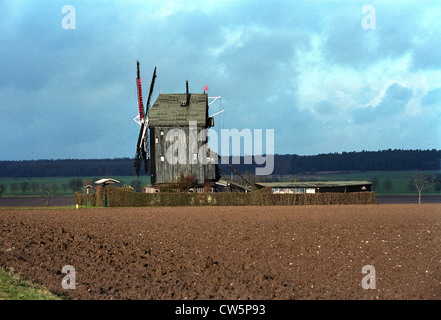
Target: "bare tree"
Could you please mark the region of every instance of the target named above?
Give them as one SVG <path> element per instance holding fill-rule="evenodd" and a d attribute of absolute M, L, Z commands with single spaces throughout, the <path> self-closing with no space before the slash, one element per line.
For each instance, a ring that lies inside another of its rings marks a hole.
<path fill-rule="evenodd" d="M 383 188 L 388 194 L 393 189 L 393 185 L 392 181 L 388 178 L 387 179 L 383 181 Z"/>
<path fill-rule="evenodd" d="M 23 195 L 24 195 L 26 191 L 30 188 L 30 184 L 26 181 L 23 181 L 23 182 L 19 184 L 19 186 L 22 191 Z"/>
<path fill-rule="evenodd" d="M 17 183 L 11 183 L 10 186 L 10 188 L 12 192 L 12 193 L 16 194 L 19 189 L 19 187 Z"/>
<path fill-rule="evenodd" d="M 421 202 L 421 196 L 423 191 L 428 189 L 432 187 L 434 184 L 434 180 L 428 175 L 424 175 L 420 173 L 415 173 L 411 178 L 408 183 L 408 188 L 413 191 L 417 191 L 418 193 L 418 204 L 422 203 Z"/>
<path fill-rule="evenodd" d="M 436 192 L 440 192 L 441 190 L 441 174 L 437 174 L 435 177 L 434 182 L 434 188 Z"/>
<path fill-rule="evenodd" d="M 56 184 L 52 184 L 51 188 L 53 192 L 54 196 L 56 193 L 59 189 L 58 185 Z"/>
<path fill-rule="evenodd" d="M 61 188 L 62 188 L 65 193 L 66 193 L 66 192 L 69 188 L 68 184 L 64 183 L 65 184 L 62 184 Z"/>
<path fill-rule="evenodd" d="M 31 189 L 32 187 L 33 194 L 38 194 L 39 192 L 39 184 L 35 182 L 31 184 Z"/>
<path fill-rule="evenodd" d="M 177 184 L 177 188 L 179 192 L 188 192 L 189 190 L 190 189 L 194 187 L 196 183 L 196 179 L 195 175 L 189 175 L 185 176 L 183 175 L 185 174 L 181 173 L 178 179 Z"/>
<path fill-rule="evenodd" d="M 372 185 L 371 187 L 372 191 L 377 191 L 377 189 L 379 185 L 379 181 L 377 177 L 372 177 L 370 181 L 371 181 Z"/>
<path fill-rule="evenodd" d="M 0 184 L 0 198 L 1 196 L 5 191 L 6 189 L 7 188 L 5 184 Z"/>
<path fill-rule="evenodd" d="M 83 181 L 79 178 L 74 178 L 68 181 L 68 185 L 74 193 L 81 190 L 81 188 L 83 185 Z"/>
<path fill-rule="evenodd" d="M 46 206 L 50 205 L 49 204 L 50 199 L 53 197 L 54 191 L 53 186 L 47 185 L 43 185 L 42 188 L 45 195 L 44 194 L 43 198 L 45 202 Z"/>

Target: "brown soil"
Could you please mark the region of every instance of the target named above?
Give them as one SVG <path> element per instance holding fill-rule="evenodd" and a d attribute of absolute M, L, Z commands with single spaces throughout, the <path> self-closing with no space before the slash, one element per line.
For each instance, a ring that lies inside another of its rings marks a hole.
<path fill-rule="evenodd" d="M 75 205 L 74 197 L 53 197 L 48 200 L 48 203 L 46 203 L 47 199 L 43 196 L 39 197 L 27 196 L 22 197 L 0 197 L 0 207 L 22 207 L 37 206 L 39 207 L 44 206 L 48 207 L 49 206 L 70 206 Z"/>
<path fill-rule="evenodd" d="M 0 209 L 0 265 L 46 286 L 56 293 L 65 295 L 71 299 L 395 299 L 441 299 L 441 204 L 414 204 L 377 205 L 292 206 L 288 207 L 197 207 L 123 208 L 66 210 L 44 209 Z M 72 265 L 76 271 L 76 290 L 62 289 L 61 282 L 65 275 L 61 272 L 63 265 Z M 362 289 L 362 267 L 371 264 L 376 270 L 376 289 Z"/>

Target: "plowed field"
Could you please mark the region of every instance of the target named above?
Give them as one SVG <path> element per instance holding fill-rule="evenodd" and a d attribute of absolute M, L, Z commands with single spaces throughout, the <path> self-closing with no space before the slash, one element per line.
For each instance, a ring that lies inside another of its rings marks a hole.
<path fill-rule="evenodd" d="M 292 206 L 288 207 L 191 207 L 123 208 L 65 210 L 49 209 L 0 209 L 0 267 L 7 268 L 72 299 L 325 299 L 441 299 L 441 204 L 384 204 L 377 205 Z M 66 264 L 75 267 L 75 289 L 63 289 L 61 282 L 66 275 L 61 270 Z M 362 270 L 367 264 L 375 269 L 375 289 L 365 289 L 362 285 L 363 278 L 374 273 L 363 274 Z"/>

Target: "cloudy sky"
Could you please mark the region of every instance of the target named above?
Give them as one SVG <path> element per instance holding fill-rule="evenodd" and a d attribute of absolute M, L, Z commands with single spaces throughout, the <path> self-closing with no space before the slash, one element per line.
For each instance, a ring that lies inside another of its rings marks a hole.
<path fill-rule="evenodd" d="M 215 118 L 216 129 L 274 129 L 274 151 L 279 154 L 307 155 L 333 152 L 394 149 L 441 149 L 441 6 L 439 1 L 367 1 L 350 0 L 346 1 L 207 0 L 195 1 L 35 1 L 0 1 L 0 160 L 134 157 L 139 127 L 132 119 L 137 115 L 136 74 L 136 60 L 140 61 L 145 97 L 153 70 L 157 66 L 157 77 L 153 98 L 162 93 L 185 93 L 185 80 L 189 81 L 190 92 L 200 93 L 207 84 L 209 96 L 222 96 L 210 108 L 210 113 L 226 110 Z"/>

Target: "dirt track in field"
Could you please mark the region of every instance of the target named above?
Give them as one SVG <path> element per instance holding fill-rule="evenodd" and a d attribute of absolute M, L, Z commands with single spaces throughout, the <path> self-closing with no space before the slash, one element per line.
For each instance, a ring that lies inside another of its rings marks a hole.
<path fill-rule="evenodd" d="M 441 204 L 384 204 L 377 205 L 292 206 L 288 207 L 203 207 L 125 208 L 65 210 L 45 209 L 26 210 L 14 209 L 0 209 L 0 265 L 46 286 L 55 293 L 64 294 L 71 299 L 343 299 L 441 299 Z M 76 289 L 64 290 L 60 282 L 66 274 L 61 273 L 63 265 L 72 265 L 76 271 Z M 366 265 L 374 266 L 376 274 L 376 289 L 362 289 L 362 268 Z"/>

